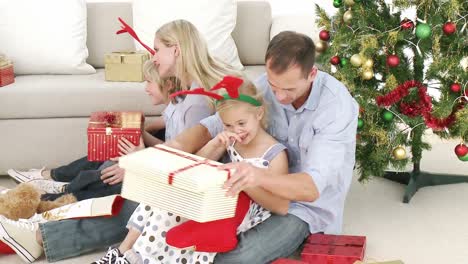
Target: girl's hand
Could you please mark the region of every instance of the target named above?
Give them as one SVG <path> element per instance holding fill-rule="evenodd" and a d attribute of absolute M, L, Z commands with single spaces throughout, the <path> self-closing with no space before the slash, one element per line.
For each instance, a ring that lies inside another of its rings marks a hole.
<path fill-rule="evenodd" d="M 226 148 L 235 141 L 241 141 L 241 140 L 240 136 L 235 133 L 227 131 L 224 131 L 220 133 L 214 138 L 214 140 L 219 147 L 226 147 Z"/>
<path fill-rule="evenodd" d="M 119 151 L 119 155 L 123 156 L 124 155 L 143 149 L 144 149 L 144 145 L 143 138 L 141 135 L 139 144 L 140 145 L 136 146 L 134 144 L 124 137 L 119 140 L 118 145 Z"/>

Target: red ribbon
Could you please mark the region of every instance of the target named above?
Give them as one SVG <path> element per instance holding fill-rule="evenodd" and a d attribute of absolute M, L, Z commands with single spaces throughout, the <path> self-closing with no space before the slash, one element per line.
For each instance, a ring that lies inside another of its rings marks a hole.
<path fill-rule="evenodd" d="M 205 164 L 206 165 L 213 167 L 219 167 L 219 165 L 210 163 L 208 159 L 201 160 L 191 156 L 164 148 L 162 148 L 158 146 L 154 146 L 156 149 L 170 153 L 178 156 L 184 158 L 197 162 L 195 164 L 189 165 L 181 168 L 169 173 L 168 180 L 168 184 L 172 186 L 175 175 L 179 173 L 187 170 L 194 167 Z M 226 169 L 223 169 L 228 172 L 227 179 L 230 179 L 230 170 Z"/>

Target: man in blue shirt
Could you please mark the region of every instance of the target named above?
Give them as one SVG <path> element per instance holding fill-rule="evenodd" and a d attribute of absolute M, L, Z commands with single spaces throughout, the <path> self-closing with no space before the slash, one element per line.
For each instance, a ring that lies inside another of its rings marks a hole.
<path fill-rule="evenodd" d="M 289 212 L 286 216 L 274 215 L 261 224 L 246 232 L 239 235 L 239 245 L 234 251 L 217 255 L 214 263 L 264 263 L 292 254 L 310 233 L 341 233 L 344 203 L 351 182 L 355 158 L 356 135 L 358 112 L 358 105 L 343 84 L 328 74 L 317 70 L 315 66 L 315 47 L 312 40 L 305 35 L 286 31 L 275 36 L 270 43 L 266 55 L 266 73 L 256 81 L 257 88 L 264 92 L 265 101 L 269 103 L 269 133 L 282 143 L 288 147 L 289 175 L 271 175 L 267 169 L 257 168 L 246 163 L 231 163 L 223 167 L 237 170 L 225 184 L 229 195 L 235 195 L 239 192 L 245 190 L 252 196 L 260 196 L 266 192 L 290 200 Z M 201 121 L 200 125 L 194 127 L 183 133 L 168 145 L 193 153 L 223 129 L 223 123 L 216 114 Z"/>

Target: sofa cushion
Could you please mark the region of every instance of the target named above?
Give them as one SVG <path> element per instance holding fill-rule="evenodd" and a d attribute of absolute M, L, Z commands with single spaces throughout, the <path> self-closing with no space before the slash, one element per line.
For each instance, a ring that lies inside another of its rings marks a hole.
<path fill-rule="evenodd" d="M 236 44 L 241 62 L 245 65 L 259 65 L 265 63 L 264 59 L 270 39 L 270 29 L 272 21 L 272 16 L 270 4 L 268 2 L 252 1 L 246 2 L 237 2 L 237 19 L 236 26 L 232 34 Z"/>
<path fill-rule="evenodd" d="M 116 51 L 134 51 L 135 48 L 132 37 L 128 34 L 124 34 L 116 35 L 116 31 L 120 29 L 120 23 L 117 18 L 120 17 L 130 25 L 132 25 L 133 16 L 132 15 L 132 3 L 128 2 L 105 2 L 103 3 L 87 3 L 88 23 L 88 33 L 87 44 L 89 51 L 89 56 L 87 62 L 97 68 L 104 68 L 104 54 Z"/>
<path fill-rule="evenodd" d="M 87 12 L 85 0 L 71 0 L 67 1 L 57 0 L 31 1 L 19 0 L 13 1 L 0 1 L 0 53 L 4 53 L 13 61 L 16 74 L 90 74 L 95 73 L 94 68 L 85 62 L 89 52 L 86 45 L 87 27 Z"/>
<path fill-rule="evenodd" d="M 247 66 L 244 68 L 244 72 L 248 78 L 252 81 L 256 81 L 257 78 L 261 75 L 265 73 L 265 65 L 256 65 L 254 66 Z"/>
<path fill-rule="evenodd" d="M 104 81 L 104 70 L 99 68 L 96 74 L 88 75 L 33 75 L 17 76 L 14 83 L 0 89 L 0 119 L 23 118 L 42 118 L 65 117 L 85 117 L 89 116 L 91 112 L 102 110 L 131 110 L 142 111 L 146 114 L 159 114 L 163 108 L 151 105 L 150 100 L 144 90 L 145 83 L 121 82 L 108 82 Z"/>
<path fill-rule="evenodd" d="M 239 59 L 236 46 L 231 34 L 236 24 L 237 12 L 237 5 L 236 0 L 219 0 L 215 1 L 209 0 L 199 0 L 195 1 L 177 0 L 168 1 L 164 0 L 133 0 L 133 23 L 135 31 L 143 43 L 149 46 L 153 45 L 155 33 L 160 27 L 167 23 L 175 20 L 182 19 L 189 21 L 194 25 L 203 36 L 206 41 L 211 54 L 228 64 L 238 69 L 242 69 L 243 67 Z M 145 49 L 139 43 L 135 42 L 138 50 Z M 203 9 L 202 13 L 194 11 Z"/>

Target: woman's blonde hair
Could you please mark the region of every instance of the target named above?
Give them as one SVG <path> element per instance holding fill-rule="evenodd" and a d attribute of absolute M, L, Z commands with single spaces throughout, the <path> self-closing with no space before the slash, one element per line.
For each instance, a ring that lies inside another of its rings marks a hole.
<path fill-rule="evenodd" d="M 261 103 L 261 106 L 256 106 L 246 102 L 234 99 L 223 100 L 219 101 L 216 105 L 216 112 L 221 113 L 224 111 L 234 108 L 238 108 L 244 106 L 249 108 L 252 112 L 257 111 L 260 107 L 264 110 L 263 116 L 261 120 L 261 124 L 264 129 L 266 129 L 268 120 L 267 118 L 268 112 L 268 107 L 265 103 L 265 101 L 262 94 L 251 81 L 246 78 L 243 78 L 244 82 L 239 89 L 239 94 L 248 95 L 256 100 Z"/>
<path fill-rule="evenodd" d="M 212 57 L 209 52 L 206 41 L 197 29 L 191 22 L 184 20 L 176 20 L 165 24 L 157 30 L 156 37 L 167 47 L 178 45 L 180 52 L 180 56 L 178 56 L 176 63 L 176 76 L 180 82 L 179 86 L 184 90 L 188 88 L 191 84 L 187 83 L 187 79 L 193 81 L 205 89 L 209 89 L 222 80 L 224 76 L 228 75 L 235 76 L 241 76 L 241 72 L 236 70 L 230 66 Z"/>
<path fill-rule="evenodd" d="M 159 74 L 153 61 L 151 60 L 147 60 L 143 65 L 143 75 L 146 81 L 148 81 L 154 83 L 158 85 L 159 90 L 163 97 L 163 101 L 166 102 L 169 100 L 169 94 L 177 91 L 179 89 L 175 86 L 177 82 L 176 77 L 161 78 Z"/>

